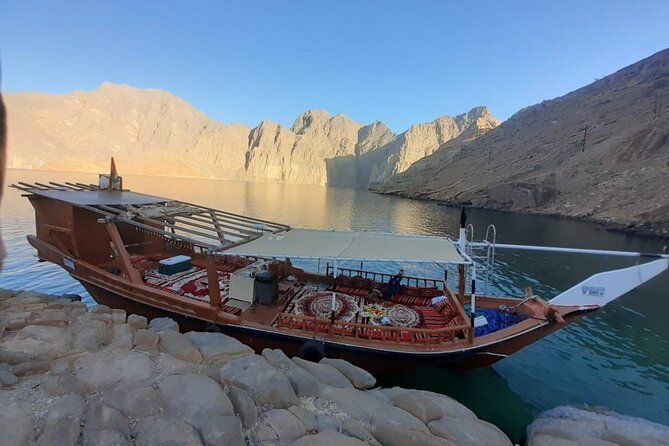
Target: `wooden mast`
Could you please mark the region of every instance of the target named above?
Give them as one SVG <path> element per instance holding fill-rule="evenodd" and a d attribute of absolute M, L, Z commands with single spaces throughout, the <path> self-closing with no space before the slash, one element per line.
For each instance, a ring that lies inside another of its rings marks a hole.
<path fill-rule="evenodd" d="M 129 254 L 126 249 L 117 227 L 115 223 L 111 222 L 105 223 L 105 225 L 112 242 L 121 261 L 121 265 L 124 271 L 132 283 L 142 284 L 143 282 L 141 275 L 134 267 L 132 264 Z"/>
<path fill-rule="evenodd" d="M 221 299 L 220 288 L 218 279 L 218 275 L 214 263 L 212 254 L 207 254 L 207 274 L 208 286 L 210 301 L 211 306 L 217 309 L 221 309 Z"/>

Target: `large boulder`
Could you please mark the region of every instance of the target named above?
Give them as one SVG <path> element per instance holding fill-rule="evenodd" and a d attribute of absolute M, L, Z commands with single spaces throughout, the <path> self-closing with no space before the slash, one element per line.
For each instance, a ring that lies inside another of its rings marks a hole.
<path fill-rule="evenodd" d="M 103 346 L 110 342 L 113 336 L 111 318 L 109 314 L 85 314 L 73 327 L 76 333 L 73 345 L 74 350 L 79 351 L 96 352 Z M 108 316 L 109 321 L 99 320 L 94 317 Z"/>
<path fill-rule="evenodd" d="M 352 388 L 353 386 L 351 383 L 340 371 L 333 367 L 324 363 L 316 363 L 304 360 L 298 357 L 295 357 L 291 359 L 298 365 L 313 375 L 322 383 L 333 387 L 344 388 Z"/>
<path fill-rule="evenodd" d="M 315 376 L 303 368 L 299 366 L 289 358 L 280 350 L 264 349 L 261 354 L 270 364 L 285 374 L 288 378 L 295 392 L 298 397 L 312 397 L 319 396 L 321 384 Z"/>
<path fill-rule="evenodd" d="M 442 418 L 438 420 L 430 422 L 428 427 L 433 434 L 452 442 L 460 446 L 513 446 L 508 437 L 498 428 L 490 423 L 479 419 L 467 418 Z"/>
<path fill-rule="evenodd" d="M 185 361 L 198 364 L 202 362 L 202 356 L 197 348 L 195 348 L 191 342 L 189 337 L 173 330 L 164 330 L 159 333 L 159 350 L 163 352 Z"/>
<path fill-rule="evenodd" d="M 175 416 L 190 422 L 197 423 L 197 420 L 203 417 L 213 417 L 230 415 L 234 413 L 233 407 L 228 397 L 218 384 L 207 376 L 196 374 L 166 376 L 158 385 L 158 390 L 166 412 L 171 416 Z"/>
<path fill-rule="evenodd" d="M 422 393 L 408 390 L 404 391 L 398 392 L 392 396 L 392 402 L 398 407 L 410 413 L 422 421 L 426 425 L 433 421 L 442 417 L 442 410 L 433 400 Z"/>
<path fill-rule="evenodd" d="M 193 427 L 178 419 L 160 416 L 151 416 L 140 419 L 137 428 L 137 434 L 135 441 L 135 446 L 202 446 L 202 442 L 198 434 Z"/>
<path fill-rule="evenodd" d="M 136 385 L 151 382 L 156 372 L 151 358 L 145 353 L 133 351 L 116 351 L 107 352 L 86 356 L 77 360 L 74 365 L 74 372 L 77 378 L 90 389 L 99 389 L 126 386 L 132 384 Z"/>
<path fill-rule="evenodd" d="M 262 356 L 252 355 L 246 355 L 233 360 L 225 364 L 220 370 L 219 374 L 222 381 L 241 388 L 248 391 L 258 405 L 268 404 L 276 408 L 287 408 L 297 403 L 297 397 L 287 377 L 281 372 L 270 365 Z"/>
<path fill-rule="evenodd" d="M 179 326 L 177 322 L 170 318 L 164 317 L 159 318 L 155 318 L 150 321 L 148 328 L 156 332 L 160 332 L 168 330 L 179 331 Z"/>
<path fill-rule="evenodd" d="M 130 434 L 129 423 L 129 419 L 125 416 L 116 408 L 104 404 L 100 398 L 90 398 L 94 400 L 90 402 L 86 411 L 85 422 L 86 429 L 90 431 L 97 430 L 108 430 L 121 432 L 126 436 Z"/>
<path fill-rule="evenodd" d="M 235 414 L 241 419 L 244 428 L 249 429 L 255 424 L 258 416 L 258 409 L 255 404 L 245 391 L 229 385 L 229 391 L 228 395 L 233 405 Z"/>
<path fill-rule="evenodd" d="M 239 356 L 248 355 L 254 353 L 252 349 L 236 339 L 221 333 L 195 332 L 189 332 L 188 335 L 193 346 L 199 350 L 205 364 L 223 364 Z"/>
<path fill-rule="evenodd" d="M 6 336 L 2 343 L 0 343 L 0 361 L 12 364 L 16 364 L 24 362 L 41 361 L 45 361 L 69 354 L 72 348 L 73 336 L 66 328 L 46 326 L 29 325 L 20 329 L 14 336 L 10 338 Z"/>
<path fill-rule="evenodd" d="M 664 446 L 669 445 L 669 427 L 643 419 L 623 415 L 601 408 L 560 406 L 543 413 L 527 427 L 528 446 L 565 446 L 573 444 L 599 446 L 621 445 L 628 446 Z"/>
<path fill-rule="evenodd" d="M 440 417 L 467 418 L 478 418 L 472 411 L 462 404 L 450 397 L 432 392 L 421 390 L 412 390 L 395 387 L 388 389 L 381 389 L 379 392 L 387 397 L 394 403 L 400 395 L 404 395 L 408 393 L 413 395 L 412 399 L 418 400 L 423 398 L 430 401 L 440 409 Z M 410 405 L 405 402 L 399 404 L 410 411 L 412 410 Z"/>
<path fill-rule="evenodd" d="M 82 417 L 84 409 L 84 400 L 78 395 L 70 395 L 59 399 L 55 403 L 50 409 L 47 414 L 43 429 L 37 442 L 37 446 L 47 446 L 56 444 L 61 445 L 70 445 L 77 444 L 81 431 Z"/>
<path fill-rule="evenodd" d="M 353 385 L 356 389 L 372 389 L 376 384 L 376 379 L 368 372 L 342 359 L 324 358 L 319 362 L 333 367 L 343 374 Z"/>
<path fill-rule="evenodd" d="M 265 422 L 271 426 L 276 434 L 280 442 L 287 442 L 295 440 L 305 435 L 306 433 L 306 427 L 301 420 L 288 410 L 284 409 L 272 409 L 264 413 L 265 418 Z"/>
<path fill-rule="evenodd" d="M 292 443 L 292 446 L 330 446 L 334 445 L 341 446 L 363 446 L 367 444 L 355 438 L 352 438 L 334 431 L 326 431 L 311 435 L 305 436 L 298 440 Z"/>
<path fill-rule="evenodd" d="M 34 413 L 27 395 L 19 390 L 9 391 L 0 390 L 0 432 L 2 432 L 2 444 L 6 446 L 22 446 L 30 443 L 34 422 Z"/>
<path fill-rule="evenodd" d="M 110 387 L 102 390 L 102 398 L 104 403 L 117 409 L 129 418 L 138 419 L 158 414 L 160 411 L 156 390 L 150 384 L 138 385 L 130 384 L 125 386 Z"/>
<path fill-rule="evenodd" d="M 82 438 L 82 446 L 132 446 L 126 435 L 121 432 L 112 430 L 93 430 L 85 429 Z"/>

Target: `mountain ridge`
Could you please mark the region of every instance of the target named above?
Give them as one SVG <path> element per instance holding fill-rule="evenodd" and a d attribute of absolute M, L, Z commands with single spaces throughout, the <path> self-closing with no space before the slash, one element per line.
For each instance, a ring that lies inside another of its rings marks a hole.
<path fill-rule="evenodd" d="M 499 123 L 486 108 L 478 107 L 456 117 L 443 116 L 430 123 L 419 124 L 433 127 L 410 144 L 391 146 L 394 140 L 412 130 L 396 135 L 380 120 L 364 126 L 342 113 L 331 116 L 326 110 L 310 109 L 298 116 L 290 128 L 269 120 L 261 121 L 254 129 L 242 124 L 226 124 L 213 120 L 184 100 L 164 90 L 136 88 L 128 85 L 105 82 L 98 89 L 91 91 L 78 90 L 64 95 L 27 92 L 6 94 L 9 113 L 9 152 L 8 167 L 49 170 L 99 171 L 105 168 L 109 156 L 114 156 L 126 173 L 280 182 L 358 187 L 367 187 L 371 177 L 365 171 L 376 169 L 375 179 L 381 179 L 405 169 L 422 156 L 438 148 L 428 141 L 450 139 L 478 124 L 470 119 L 463 127 L 462 116 L 476 115 L 476 119 Z M 369 154 L 379 150 L 386 155 L 372 159 Z M 435 135 L 442 127 L 449 130 L 442 135 Z"/>

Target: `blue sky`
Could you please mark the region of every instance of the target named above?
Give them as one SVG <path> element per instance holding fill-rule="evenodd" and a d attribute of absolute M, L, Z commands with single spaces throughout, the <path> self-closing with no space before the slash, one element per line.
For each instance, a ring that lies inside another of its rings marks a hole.
<path fill-rule="evenodd" d="M 669 46 L 669 1 L 566 1 L 385 1 L 375 0 L 198 2 L 140 1 L 4 1 L 0 14 L 0 48 L 4 91 L 36 91 L 64 93 L 78 89 L 93 90 L 105 81 L 169 90 L 215 119 L 228 123 L 241 122 L 254 126 L 266 118 L 290 126 L 297 115 L 310 108 L 323 108 L 334 114 L 341 112 L 362 123 L 382 120 L 398 133 L 414 123 L 428 121 L 444 114 L 460 114 L 478 105 L 488 105 L 493 113 L 504 120 L 523 107 L 567 93 Z"/>

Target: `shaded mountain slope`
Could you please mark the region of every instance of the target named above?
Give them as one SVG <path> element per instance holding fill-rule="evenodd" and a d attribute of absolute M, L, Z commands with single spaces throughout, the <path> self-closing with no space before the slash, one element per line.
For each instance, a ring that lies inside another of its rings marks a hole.
<path fill-rule="evenodd" d="M 373 190 L 410 197 L 433 199 L 453 203 L 470 203 L 478 207 L 550 214 L 596 220 L 616 226 L 658 234 L 669 234 L 669 50 L 665 50 L 564 96 L 523 109 L 502 124 L 474 141 L 461 143 L 455 139 L 447 143 L 439 150 L 414 165 L 405 172 L 373 186 Z"/>

